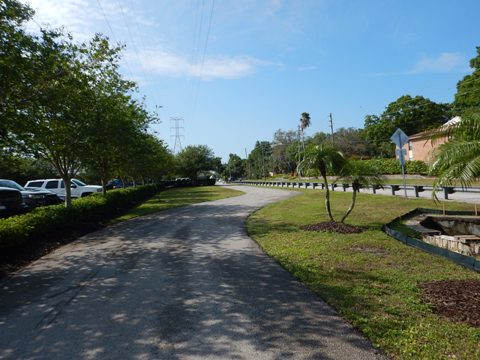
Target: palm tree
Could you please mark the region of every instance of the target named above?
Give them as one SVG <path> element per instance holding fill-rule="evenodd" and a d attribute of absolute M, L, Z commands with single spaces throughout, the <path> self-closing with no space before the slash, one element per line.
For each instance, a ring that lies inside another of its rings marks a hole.
<path fill-rule="evenodd" d="M 303 135 L 304 130 L 310 126 L 311 122 L 309 113 L 305 112 L 304 111 L 301 115 L 300 122 L 300 128 Z"/>
<path fill-rule="evenodd" d="M 307 150 L 305 159 L 308 167 L 317 169 L 322 177 L 325 190 L 325 207 L 330 221 L 335 221 L 331 213 L 329 188 L 328 187 L 327 172 L 335 172 L 341 169 L 345 163 L 345 159 L 342 153 L 337 149 L 330 145 L 323 144 L 319 145 L 311 145 Z"/>
<path fill-rule="evenodd" d="M 304 155 L 305 151 L 304 134 L 304 130 L 310 126 L 311 122 L 309 113 L 305 112 L 301 113 L 300 124 L 298 127 L 299 142 L 298 157 L 297 174 L 301 174 L 303 170 Z"/>
<path fill-rule="evenodd" d="M 480 111 L 476 111 L 470 110 L 462 115 L 461 121 L 451 126 L 441 129 L 435 136 L 433 140 L 443 137 L 449 138 L 450 140 L 440 145 L 434 154 L 435 160 L 431 167 L 432 172 L 438 174 L 438 177 L 434 183 L 433 194 L 434 198 L 437 199 L 436 193 L 442 186 L 452 186 L 458 181 L 462 187 L 467 187 L 471 185 L 474 180 L 480 176 Z"/>
<path fill-rule="evenodd" d="M 353 190 L 351 203 L 347 211 L 340 221 L 342 224 L 352 211 L 356 203 L 356 195 L 362 186 L 374 185 L 383 185 L 385 182 L 385 177 L 382 175 L 380 170 L 362 161 L 350 161 L 345 164 L 341 171 L 341 174 L 337 180 L 341 180 L 346 181 L 352 184 L 352 188 Z"/>

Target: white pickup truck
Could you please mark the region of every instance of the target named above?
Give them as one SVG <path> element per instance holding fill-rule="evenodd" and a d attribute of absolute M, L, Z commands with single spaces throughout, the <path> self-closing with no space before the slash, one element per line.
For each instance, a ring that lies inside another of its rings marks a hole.
<path fill-rule="evenodd" d="M 55 193 L 61 198 L 64 199 L 65 197 L 65 190 L 64 181 L 61 179 L 42 179 L 40 180 L 32 180 L 27 182 L 25 186 L 26 189 L 45 189 Z M 77 179 L 71 179 L 71 194 L 72 198 L 83 197 L 95 193 L 102 192 L 102 187 L 97 185 L 88 185 Z"/>

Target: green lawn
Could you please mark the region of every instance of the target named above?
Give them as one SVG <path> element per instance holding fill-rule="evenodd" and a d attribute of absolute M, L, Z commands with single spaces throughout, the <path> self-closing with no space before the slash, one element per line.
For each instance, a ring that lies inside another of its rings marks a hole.
<path fill-rule="evenodd" d="M 418 284 L 425 281 L 448 279 L 480 279 L 480 275 L 444 259 L 407 246 L 381 232 L 381 226 L 400 215 L 418 207 L 438 208 L 431 200 L 411 199 L 363 194 L 358 194 L 358 203 L 347 223 L 363 227 L 367 230 L 360 234 L 341 234 L 301 231 L 300 226 L 327 220 L 324 205 L 324 192 L 303 191 L 302 195 L 269 206 L 257 212 L 250 217 L 247 224 L 249 233 L 267 253 L 339 311 L 339 313 L 361 331 L 378 347 L 394 359 L 480 359 L 480 329 L 447 320 L 434 314 L 429 306 L 421 302 Z M 348 205 L 352 193 L 333 192 L 332 204 L 337 220 Z M 472 205 L 448 202 L 445 208 L 473 210 Z"/>
<path fill-rule="evenodd" d="M 166 190 L 159 193 L 147 201 L 143 203 L 117 219 L 113 220 L 114 223 L 131 219 L 137 217 L 177 207 L 184 206 L 196 203 L 221 199 L 240 195 L 244 194 L 242 192 L 224 187 L 218 186 L 204 186 L 202 187 L 195 187 L 175 188 Z"/>

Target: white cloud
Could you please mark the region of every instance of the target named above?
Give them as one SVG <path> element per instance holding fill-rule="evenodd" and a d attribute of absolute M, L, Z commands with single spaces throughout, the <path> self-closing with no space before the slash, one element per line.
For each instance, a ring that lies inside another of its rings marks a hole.
<path fill-rule="evenodd" d="M 131 53 L 127 54 L 127 60 L 131 63 L 137 62 L 141 67 L 144 72 L 165 76 L 178 77 L 184 76 L 202 78 L 203 80 L 224 79 L 234 79 L 247 76 L 255 72 L 258 66 L 264 66 L 279 65 L 259 60 L 255 58 L 247 56 L 214 56 L 206 57 L 204 63 L 193 63 L 186 58 L 171 51 L 163 49 L 148 49 L 137 55 Z"/>
<path fill-rule="evenodd" d="M 465 62 L 464 57 L 457 53 L 451 53 L 445 52 L 434 58 L 429 58 L 425 57 L 419 60 L 410 72 L 413 73 L 436 72 L 449 72 L 455 70 Z"/>
<path fill-rule="evenodd" d="M 368 74 L 369 76 L 376 77 L 407 75 L 412 75 L 424 73 L 441 72 L 445 73 L 448 72 L 464 72 L 469 70 L 465 68 L 466 61 L 464 56 L 458 53 L 453 53 L 445 52 L 434 58 L 424 57 L 417 61 L 417 62 L 409 71 L 391 72 L 381 72 Z"/>

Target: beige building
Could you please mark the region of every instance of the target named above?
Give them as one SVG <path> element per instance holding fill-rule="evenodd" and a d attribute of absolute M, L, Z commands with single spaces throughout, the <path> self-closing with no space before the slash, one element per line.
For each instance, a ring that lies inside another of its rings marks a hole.
<path fill-rule="evenodd" d="M 409 142 L 405 144 L 403 148 L 406 152 L 406 160 L 420 160 L 426 162 L 430 162 L 432 159 L 434 149 L 449 140 L 446 138 L 438 138 L 432 141 L 432 136 L 435 134 L 436 130 L 432 130 L 414 134 L 409 137 Z M 459 122 L 462 119 L 458 116 L 453 118 L 444 124 L 441 128 L 446 128 L 451 126 Z"/>

